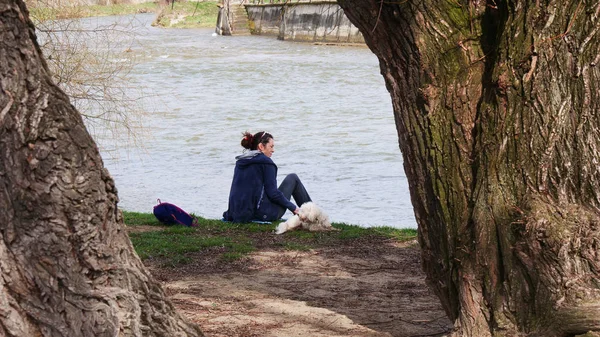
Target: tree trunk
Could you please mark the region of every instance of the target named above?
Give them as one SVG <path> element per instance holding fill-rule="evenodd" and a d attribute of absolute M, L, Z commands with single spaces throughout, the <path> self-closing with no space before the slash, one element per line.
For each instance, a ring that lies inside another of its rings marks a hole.
<path fill-rule="evenodd" d="M 392 98 L 397 129 L 417 221 L 424 268 L 430 285 L 440 299 L 449 317 L 455 320 L 455 336 L 572 336 L 600 329 L 600 80 L 599 1 L 583 0 L 510 1 L 500 0 L 422 0 L 394 1 L 368 0 L 338 0 L 347 15 L 362 32 L 369 47 L 379 58 L 381 71 Z"/>
<path fill-rule="evenodd" d="M 41 55 L 27 10 L 22 0 L 0 0 L 0 270 L 0 336 L 87 336 L 202 336 L 201 331 L 194 325 L 185 322 L 176 312 L 161 288 L 144 267 L 135 253 L 126 233 L 117 205 L 118 197 L 112 178 L 104 167 L 97 148 L 84 126 L 81 118 L 64 93 L 51 82 L 47 67 Z"/>

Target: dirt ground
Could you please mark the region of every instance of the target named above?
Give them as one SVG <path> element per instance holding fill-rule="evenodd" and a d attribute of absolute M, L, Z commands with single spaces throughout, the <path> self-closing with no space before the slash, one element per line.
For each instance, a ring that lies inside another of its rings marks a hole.
<path fill-rule="evenodd" d="M 148 259 L 144 262 L 156 278 L 161 282 L 171 300 L 183 315 L 200 326 L 207 337 L 321 337 L 354 336 L 358 337 L 381 336 L 446 336 L 451 330 L 451 322 L 447 319 L 438 299 L 427 288 L 424 275 L 421 270 L 419 252 L 416 242 L 400 243 L 378 236 L 340 242 L 332 241 L 307 251 L 291 251 L 282 249 L 278 241 L 287 239 L 271 234 L 259 234 L 265 236 L 253 238 L 262 243 L 259 250 L 240 260 L 228 263 L 218 259 L 218 250 L 205 250 L 193 256 L 193 263 L 175 268 Z"/>

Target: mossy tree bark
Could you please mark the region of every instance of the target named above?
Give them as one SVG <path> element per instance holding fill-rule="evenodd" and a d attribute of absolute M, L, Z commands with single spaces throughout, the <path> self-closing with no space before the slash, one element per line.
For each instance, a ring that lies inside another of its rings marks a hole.
<path fill-rule="evenodd" d="M 201 331 L 195 325 L 185 322 L 176 312 L 159 285 L 146 270 L 135 253 L 126 233 L 117 205 L 117 192 L 108 171 L 104 168 L 98 149 L 86 130 L 79 114 L 62 91 L 51 82 L 47 67 L 41 55 L 27 10 L 22 0 L 0 0 L 0 307 L 0 336 L 202 336 Z"/>
<path fill-rule="evenodd" d="M 397 129 L 419 230 L 419 239 L 423 254 L 423 266 L 430 284 L 439 297 L 449 317 L 455 321 L 455 336 L 570 336 L 600 330 L 600 82 L 599 1 L 575 0 L 422 0 L 416 1 L 338 0 L 346 14 L 364 35 L 368 46 L 379 58 L 381 71 L 392 98 Z"/>

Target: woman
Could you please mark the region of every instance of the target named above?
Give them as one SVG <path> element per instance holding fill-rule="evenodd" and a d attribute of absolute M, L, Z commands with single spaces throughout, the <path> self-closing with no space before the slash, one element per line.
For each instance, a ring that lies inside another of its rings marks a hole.
<path fill-rule="evenodd" d="M 246 149 L 242 155 L 236 157 L 236 164 L 230 192 L 228 210 L 223 214 L 224 220 L 243 223 L 255 220 L 262 221 L 273 221 L 281 218 L 287 209 L 295 214 L 299 213 L 299 208 L 289 200 L 292 195 L 298 205 L 312 201 L 305 188 L 296 174 L 289 174 L 277 189 L 277 167 L 270 157 L 274 152 L 274 140 L 271 134 L 262 131 L 253 135 L 246 131 L 240 145 Z"/>

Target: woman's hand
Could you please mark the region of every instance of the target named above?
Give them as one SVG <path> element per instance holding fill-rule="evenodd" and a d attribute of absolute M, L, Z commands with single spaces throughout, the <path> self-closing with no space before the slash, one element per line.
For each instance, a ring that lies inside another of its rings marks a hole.
<path fill-rule="evenodd" d="M 296 216 L 297 215 L 300 213 L 300 208 L 297 207 L 293 212 Z"/>

